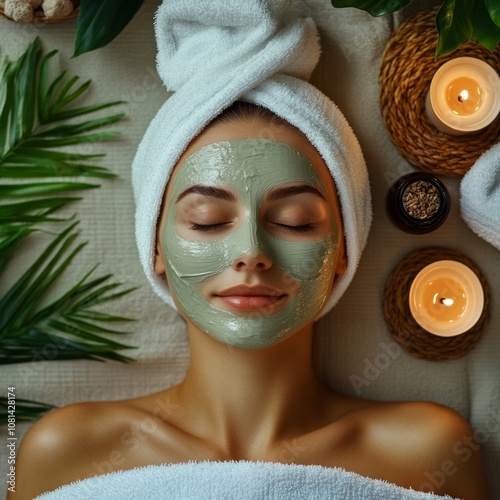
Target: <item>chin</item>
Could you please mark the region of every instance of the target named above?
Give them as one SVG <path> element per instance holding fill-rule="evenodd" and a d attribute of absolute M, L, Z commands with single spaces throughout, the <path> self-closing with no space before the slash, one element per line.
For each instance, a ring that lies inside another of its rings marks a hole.
<path fill-rule="evenodd" d="M 247 351 L 254 351 L 261 350 L 273 347 L 287 339 L 290 335 L 280 338 L 268 338 L 264 339 L 260 338 L 250 339 L 246 339 L 242 341 L 236 338 L 230 341 L 223 341 L 219 339 L 213 335 L 209 333 L 210 337 L 211 336 L 220 342 L 232 348 L 239 349 Z"/>

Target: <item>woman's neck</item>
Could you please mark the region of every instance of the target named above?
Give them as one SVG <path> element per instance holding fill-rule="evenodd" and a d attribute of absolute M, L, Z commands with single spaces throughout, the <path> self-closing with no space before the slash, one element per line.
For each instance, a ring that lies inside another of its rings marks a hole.
<path fill-rule="evenodd" d="M 232 457 L 243 456 L 254 453 L 258 456 L 260 450 L 268 449 L 272 444 L 292 436 L 301 434 L 317 427 L 325 419 L 324 409 L 332 394 L 315 377 L 312 362 L 312 324 L 277 344 L 266 349 L 252 350 L 235 348 L 221 343 L 194 327 L 188 328 L 191 347 L 191 362 L 186 378 L 177 388 L 178 401 L 185 407 L 185 417 L 190 420 L 190 429 L 195 424 L 197 434 L 203 438 L 210 437 L 216 440 L 222 451 Z"/>

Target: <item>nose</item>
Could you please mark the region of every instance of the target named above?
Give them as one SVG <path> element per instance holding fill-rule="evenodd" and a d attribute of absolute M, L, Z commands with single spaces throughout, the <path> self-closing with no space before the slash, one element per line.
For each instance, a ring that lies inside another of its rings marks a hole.
<path fill-rule="evenodd" d="M 236 270 L 241 271 L 254 271 L 261 272 L 267 270 L 272 267 L 273 262 L 263 251 L 261 236 L 259 229 L 259 224 L 258 217 L 255 216 L 251 210 L 246 213 L 246 220 L 237 236 L 238 242 L 235 248 L 239 255 L 232 263 L 231 267 Z"/>
<path fill-rule="evenodd" d="M 261 272 L 269 269 L 272 265 L 272 261 L 266 256 L 261 252 L 256 254 L 249 252 L 245 252 L 232 263 L 232 269 L 239 271 L 244 271 L 244 270 Z"/>

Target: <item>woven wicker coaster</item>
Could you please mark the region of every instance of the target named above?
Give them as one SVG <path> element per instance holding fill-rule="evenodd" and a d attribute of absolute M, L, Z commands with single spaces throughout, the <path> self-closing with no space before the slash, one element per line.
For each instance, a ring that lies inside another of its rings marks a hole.
<path fill-rule="evenodd" d="M 396 340 L 400 344 L 415 357 L 435 361 L 457 359 L 469 353 L 476 345 L 480 339 L 489 319 L 490 290 L 487 282 L 479 267 L 470 259 L 458 251 L 446 248 L 432 247 L 413 251 L 402 260 L 391 273 L 386 283 L 384 295 L 384 315 L 390 331 Z M 415 277 L 422 268 L 438 260 L 453 260 L 463 263 L 473 270 L 478 277 L 482 285 L 484 293 L 484 305 L 482 314 L 478 322 L 469 330 L 463 334 L 452 337 L 441 337 L 431 334 L 418 325 L 411 315 L 409 304 L 409 293 L 411 285 Z"/>
<path fill-rule="evenodd" d="M 442 64 L 453 58 L 467 56 L 482 59 L 500 72 L 500 48 L 493 53 L 476 44 L 470 43 L 434 61 L 434 57 L 437 38 L 434 22 L 437 8 L 420 12 L 405 22 L 394 32 L 383 54 L 379 77 L 381 111 L 389 136 L 404 157 L 411 163 L 425 171 L 438 175 L 453 176 L 460 176 L 465 174 L 480 155 L 500 139 L 500 116 L 491 124 L 480 132 L 468 135 L 456 136 L 448 135 L 438 130 L 430 123 L 425 112 L 425 100 L 433 75 Z"/>

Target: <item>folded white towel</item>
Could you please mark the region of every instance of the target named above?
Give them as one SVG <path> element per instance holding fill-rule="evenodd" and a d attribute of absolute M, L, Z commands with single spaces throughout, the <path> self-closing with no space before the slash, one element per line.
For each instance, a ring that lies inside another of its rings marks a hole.
<path fill-rule="evenodd" d="M 96 500 L 194 500 L 205 499 L 228 500 L 306 500 L 429 500 L 443 498 L 450 498 L 403 488 L 384 481 L 372 479 L 338 468 L 329 468 L 313 465 L 304 466 L 265 462 L 229 461 L 225 462 L 193 462 L 170 465 L 150 466 L 98 476 L 64 486 L 56 490 L 36 497 L 37 500 L 91 499 Z"/>
<path fill-rule="evenodd" d="M 460 185 L 460 203 L 461 215 L 469 227 L 479 236 L 500 250 L 500 225 L 498 217 L 500 210 L 500 143 L 498 143 L 482 154 L 463 178 Z"/>
<path fill-rule="evenodd" d="M 139 147 L 133 163 L 133 183 L 136 202 L 136 236 L 141 260 L 146 274 L 159 296 L 175 308 L 165 281 L 154 274 L 154 259 L 156 240 L 156 225 L 165 188 L 173 167 L 188 145 L 214 117 L 237 100 L 241 100 L 264 106 L 302 131 L 323 157 L 336 184 L 343 212 L 348 262 L 347 272 L 337 283 L 330 299 L 321 314 L 326 313 L 338 300 L 352 280 L 367 238 L 372 216 L 368 176 L 361 150 L 355 136 L 341 112 L 327 97 L 302 79 L 308 79 L 318 60 L 320 51 L 316 27 L 312 19 L 298 19 L 290 16 L 289 0 L 180 0 L 164 2 L 157 11 L 155 30 L 158 48 L 157 63 L 159 73 L 169 90 L 175 91 L 153 119 Z"/>

